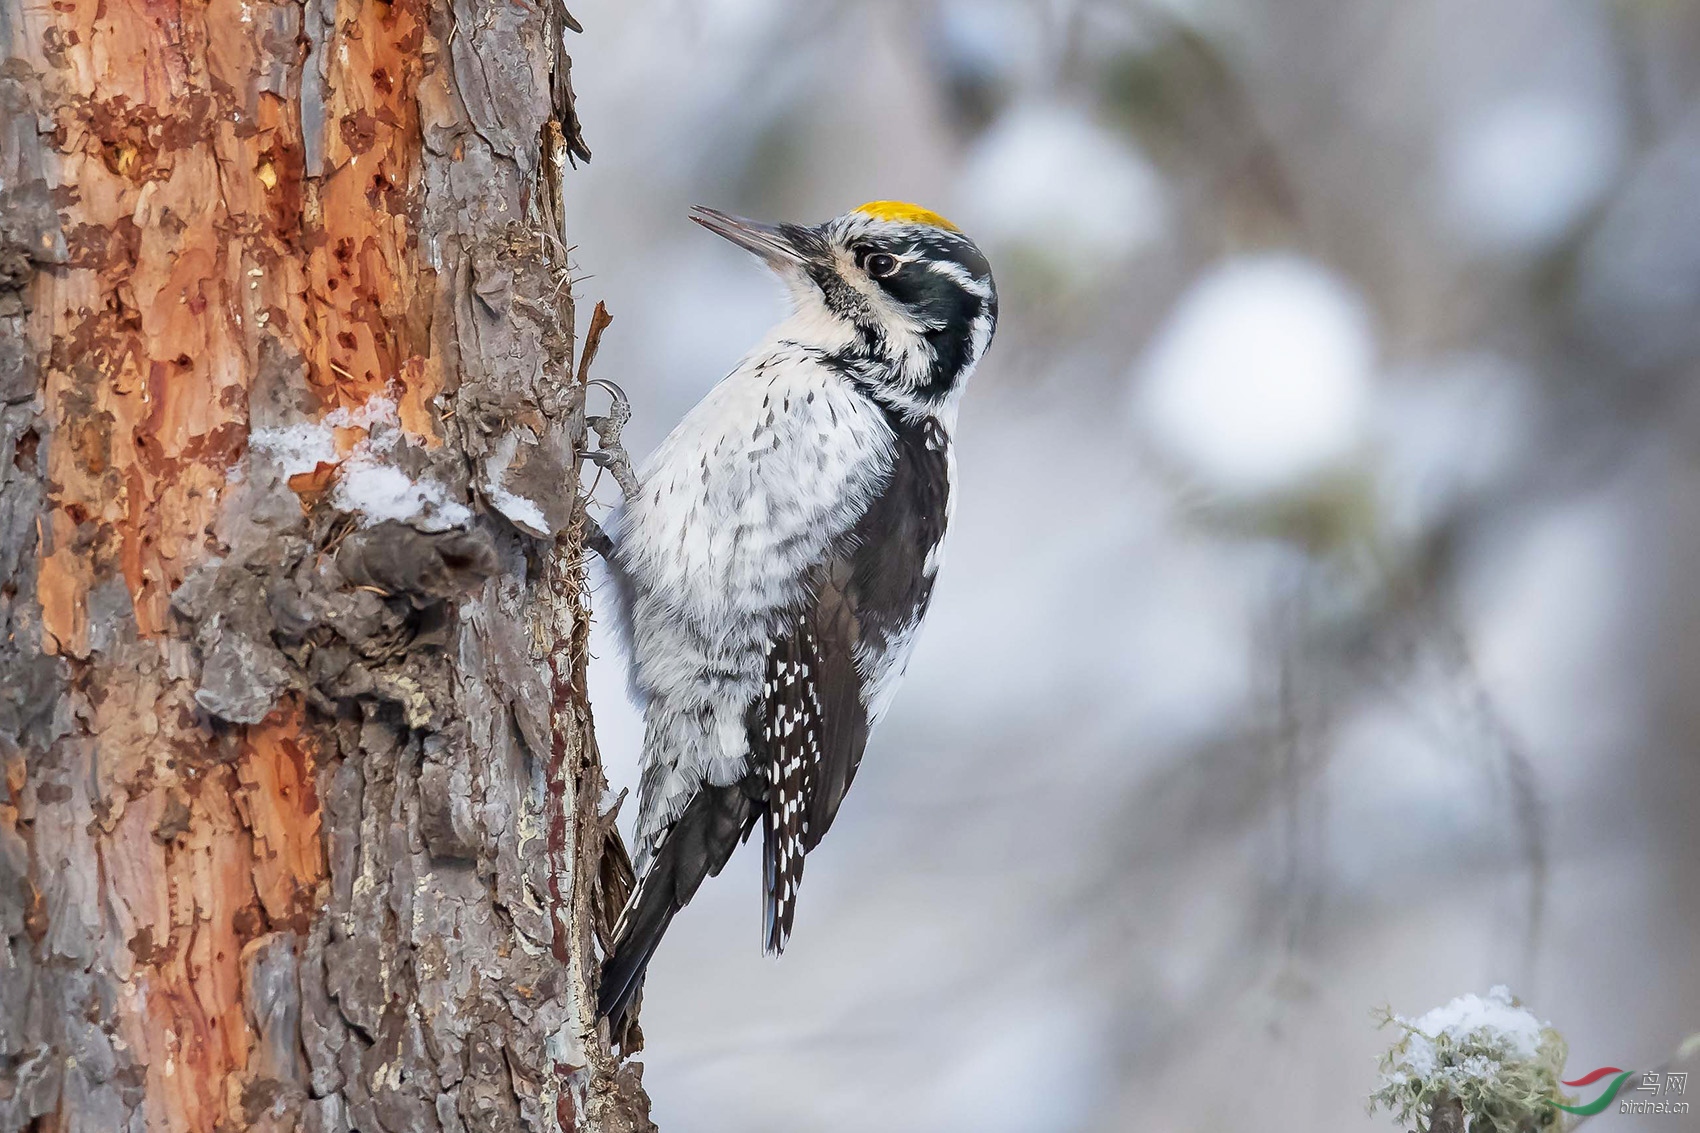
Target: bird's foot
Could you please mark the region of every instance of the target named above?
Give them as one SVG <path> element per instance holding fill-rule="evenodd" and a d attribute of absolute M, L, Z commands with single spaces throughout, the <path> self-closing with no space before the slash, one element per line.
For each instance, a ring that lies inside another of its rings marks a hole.
<path fill-rule="evenodd" d="M 639 495 L 641 490 L 629 457 L 622 444 L 621 435 L 632 414 L 629 398 L 617 384 L 603 379 L 589 379 L 586 385 L 601 387 L 610 394 L 613 402 L 605 415 L 585 417 L 586 424 L 596 435 L 599 448 L 581 453 L 581 458 L 609 471 L 617 482 L 625 499 L 630 502 Z"/>

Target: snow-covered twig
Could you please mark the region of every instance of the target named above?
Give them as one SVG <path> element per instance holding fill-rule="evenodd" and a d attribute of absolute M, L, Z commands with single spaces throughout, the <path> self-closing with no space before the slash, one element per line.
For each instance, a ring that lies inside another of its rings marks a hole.
<path fill-rule="evenodd" d="M 1561 1035 L 1522 1006 L 1504 986 L 1498 986 L 1485 997 L 1469 993 L 1414 1020 L 1383 1010 L 1382 1025 L 1398 1027 L 1401 1037 L 1382 1058 L 1380 1083 L 1370 1102 L 1371 1110 L 1385 1106 L 1402 1122 L 1414 1122 L 1419 1133 L 1533 1133 L 1559 1129 L 1562 1112 L 1557 1106 L 1570 1100 L 1561 1092 L 1561 1077 L 1568 1047 Z"/>

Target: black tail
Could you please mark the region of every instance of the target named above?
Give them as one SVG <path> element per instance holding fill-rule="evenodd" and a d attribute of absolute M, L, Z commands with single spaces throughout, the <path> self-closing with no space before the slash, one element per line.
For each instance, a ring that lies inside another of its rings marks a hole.
<path fill-rule="evenodd" d="M 610 1021 L 611 1033 L 619 1036 L 632 1003 L 642 987 L 645 971 L 674 915 L 692 899 L 705 877 L 717 875 L 741 839 L 749 833 L 758 815 L 757 799 L 765 800 L 764 785 L 758 776 L 746 784 L 723 787 L 703 786 L 668 832 L 633 893 L 620 920 L 615 942 L 602 967 L 599 991 L 599 1014 Z"/>

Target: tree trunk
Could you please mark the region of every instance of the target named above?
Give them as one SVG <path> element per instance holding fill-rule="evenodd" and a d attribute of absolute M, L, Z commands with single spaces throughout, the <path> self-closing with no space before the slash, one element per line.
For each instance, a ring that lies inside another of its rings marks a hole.
<path fill-rule="evenodd" d="M 637 1071 L 615 1064 L 594 1018 L 594 939 L 624 854 L 598 809 L 604 785 L 584 693 L 583 511 L 573 457 L 585 429 L 560 209 L 562 166 L 584 151 L 572 109 L 563 8 L 494 0 L 0 0 L 0 845 L 0 1131 L 648 1130 Z"/>

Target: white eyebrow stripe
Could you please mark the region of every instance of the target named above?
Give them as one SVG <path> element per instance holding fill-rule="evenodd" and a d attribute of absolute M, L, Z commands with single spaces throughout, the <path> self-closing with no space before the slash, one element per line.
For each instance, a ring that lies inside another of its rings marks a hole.
<path fill-rule="evenodd" d="M 959 264 L 948 260 L 927 259 L 923 257 L 917 260 L 936 273 L 950 279 L 964 289 L 982 300 L 988 299 L 991 294 L 989 285 L 973 276 Z"/>

